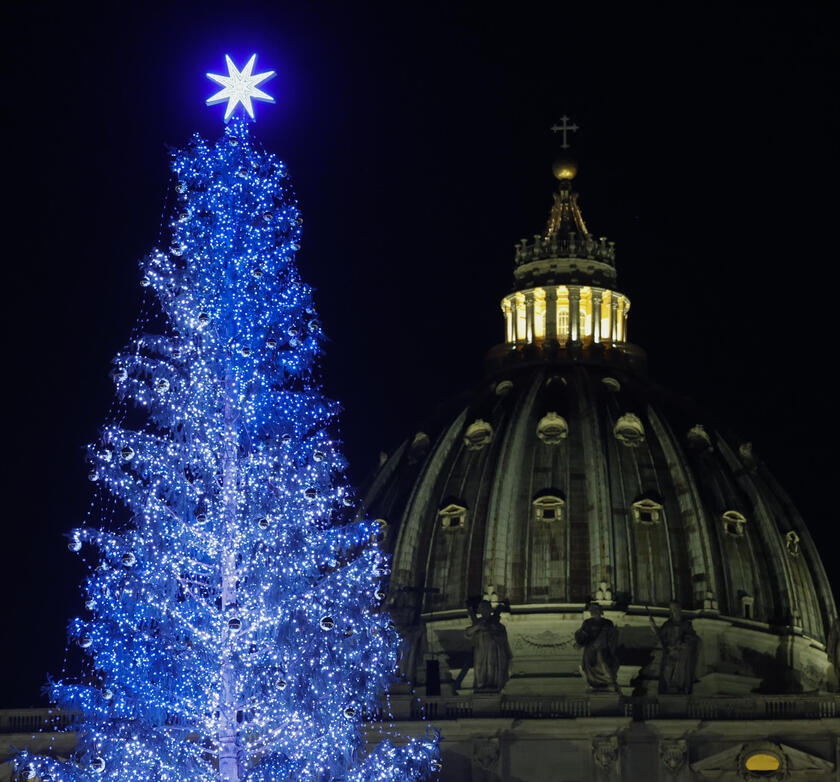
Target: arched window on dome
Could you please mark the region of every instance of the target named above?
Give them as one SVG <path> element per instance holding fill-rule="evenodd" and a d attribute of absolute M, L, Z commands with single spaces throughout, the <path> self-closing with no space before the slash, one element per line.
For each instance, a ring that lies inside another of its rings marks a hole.
<path fill-rule="evenodd" d="M 444 530 L 453 531 L 465 528 L 467 515 L 467 508 L 459 503 L 453 502 L 448 502 L 438 512 L 438 518 L 441 526 Z"/>
<path fill-rule="evenodd" d="M 467 427 L 464 436 L 464 444 L 467 450 L 472 451 L 477 451 L 482 449 L 491 441 L 493 434 L 493 430 L 491 424 L 481 419 L 477 419 Z"/>
<path fill-rule="evenodd" d="M 729 510 L 722 514 L 722 520 L 725 533 L 731 536 L 739 538 L 744 536 L 745 530 L 746 520 L 745 516 L 737 511 Z"/>
<path fill-rule="evenodd" d="M 430 449 L 431 443 L 429 435 L 421 431 L 416 433 L 408 449 L 408 459 L 410 463 L 415 463 L 422 460 L 426 455 Z"/>
<path fill-rule="evenodd" d="M 635 413 L 625 413 L 617 420 L 613 429 L 613 433 L 616 439 L 624 445 L 633 448 L 638 447 L 645 442 L 645 431 L 641 420 Z"/>
<path fill-rule="evenodd" d="M 560 521 L 563 517 L 565 503 L 565 499 L 559 491 L 552 490 L 548 493 L 542 493 L 533 500 L 533 504 L 535 521 L 540 522 L 553 522 Z"/>
<path fill-rule="evenodd" d="M 661 522 L 664 508 L 662 504 L 658 500 L 651 497 L 642 497 L 631 504 L 634 521 L 641 524 L 653 525 Z"/>
<path fill-rule="evenodd" d="M 786 547 L 791 557 L 795 557 L 799 555 L 801 550 L 800 545 L 800 537 L 795 531 L 791 530 L 786 533 L 785 539 Z"/>
<path fill-rule="evenodd" d="M 548 445 L 556 445 L 561 443 L 568 437 L 568 424 L 564 418 L 555 412 L 551 411 L 541 418 L 537 426 L 537 437 L 544 443 Z"/>

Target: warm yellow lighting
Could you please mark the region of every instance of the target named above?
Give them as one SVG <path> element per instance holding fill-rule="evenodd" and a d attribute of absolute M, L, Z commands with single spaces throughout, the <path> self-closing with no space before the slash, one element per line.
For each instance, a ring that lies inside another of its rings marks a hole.
<path fill-rule="evenodd" d="M 578 172 L 578 168 L 576 163 L 569 159 L 560 158 L 560 159 L 555 160 L 552 167 L 554 176 L 559 180 L 569 180 L 574 179 Z"/>
<path fill-rule="evenodd" d="M 745 766 L 747 771 L 777 771 L 780 767 L 780 761 L 776 756 L 765 752 L 758 752 L 751 755 L 746 759 Z"/>
<path fill-rule="evenodd" d="M 527 332 L 526 304 L 524 295 L 518 293 L 514 298 L 514 304 L 515 308 L 514 317 L 515 336 L 517 341 L 525 341 Z"/>
<path fill-rule="evenodd" d="M 538 340 L 543 340 L 546 333 L 546 313 L 545 290 L 540 288 L 534 290 L 534 337 Z"/>
<path fill-rule="evenodd" d="M 619 344 L 626 341 L 626 322 L 630 301 L 622 294 L 602 289 L 593 289 L 587 286 L 571 287 L 577 296 L 570 296 L 569 286 L 560 285 L 548 287 L 538 287 L 509 294 L 500 303 L 506 326 L 506 341 L 510 344 L 529 342 L 541 344 L 548 340 L 564 345 L 573 337 L 585 346 L 597 342 L 608 341 Z"/>

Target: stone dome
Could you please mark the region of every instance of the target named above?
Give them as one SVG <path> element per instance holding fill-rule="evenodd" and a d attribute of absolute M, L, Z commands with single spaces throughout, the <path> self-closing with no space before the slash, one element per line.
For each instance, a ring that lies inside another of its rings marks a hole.
<path fill-rule="evenodd" d="M 679 601 L 704 636 L 706 693 L 719 694 L 721 676 L 740 675 L 742 691 L 795 691 L 823 689 L 831 675 L 825 649 L 837 611 L 819 554 L 798 511 L 748 443 L 727 432 L 690 403 L 647 379 L 644 352 L 626 341 L 628 299 L 616 290 L 613 245 L 589 236 L 569 180 L 561 180 L 547 231 L 517 245 L 514 291 L 502 300 L 507 339 L 488 353 L 485 379 L 430 418 L 384 461 L 365 494 L 366 514 L 381 520 L 386 547 L 393 553 L 391 591 L 394 605 L 405 603 L 400 594 L 410 592 L 444 666 L 456 668 L 467 605 L 483 599 L 510 604 L 508 627 L 514 650 L 513 674 L 506 691 L 515 685 L 518 654 L 522 676 L 530 670 L 522 661 L 543 641 L 555 651 L 554 674 L 575 676 L 578 657 L 562 653 L 565 623 L 569 633 L 589 602 L 600 602 L 621 628 L 624 648 L 648 652 L 656 643 L 645 626 L 648 613 L 663 616 L 671 600 Z"/>
<path fill-rule="evenodd" d="M 463 609 L 466 601 L 493 592 L 517 607 L 539 609 L 583 604 L 595 599 L 622 606 L 665 606 L 675 598 L 686 608 L 791 628 L 824 641 L 830 595 L 818 554 L 796 509 L 748 444 L 724 434 L 688 404 L 649 382 L 603 363 L 555 361 L 514 366 L 483 381 L 474 392 L 404 443 L 383 465 L 368 494 L 368 512 L 387 521 L 386 536 L 393 551 L 392 584 L 426 587 L 424 611 L 435 612 Z"/>

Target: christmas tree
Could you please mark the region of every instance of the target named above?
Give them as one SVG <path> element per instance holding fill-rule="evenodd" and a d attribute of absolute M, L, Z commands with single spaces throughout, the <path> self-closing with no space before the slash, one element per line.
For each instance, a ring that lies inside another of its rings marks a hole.
<path fill-rule="evenodd" d="M 354 498 L 342 475 L 345 465 L 330 431 L 339 408 L 323 395 L 316 373 L 324 339 L 311 294 L 294 264 L 303 223 L 284 164 L 252 138 L 247 118 L 234 116 L 216 144 L 197 137 L 171 157 L 177 197 L 168 249 L 152 251 L 141 263 L 141 283 L 152 292 L 160 325 L 157 334 L 139 333 L 113 361 L 118 411 L 89 448 L 90 478 L 106 500 L 95 505 L 101 517 L 69 534 L 69 548 L 86 556 L 91 571 L 84 586 L 86 615 L 70 622 L 70 640 L 84 650 L 84 674 L 49 684 L 52 702 L 75 717 L 78 748 L 68 762 L 21 752 L 15 765 L 25 779 L 144 781 L 246 780 L 252 782 L 423 779 L 437 763 L 437 739 L 393 740 L 385 734 L 368 750 L 371 727 L 364 720 L 378 709 L 396 663 L 398 636 L 381 604 L 388 575 L 387 557 L 376 546 L 377 525 L 353 520 Z M 253 116 L 250 98 L 270 99 L 255 86 L 271 74 L 251 74 L 254 59 L 239 73 L 229 60 L 230 77 L 210 77 L 226 87 L 210 101 L 228 100 L 226 120 L 239 102 Z"/>

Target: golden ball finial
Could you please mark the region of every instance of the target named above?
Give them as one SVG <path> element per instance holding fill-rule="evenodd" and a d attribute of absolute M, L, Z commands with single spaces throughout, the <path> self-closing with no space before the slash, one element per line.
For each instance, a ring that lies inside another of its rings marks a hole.
<path fill-rule="evenodd" d="M 568 158 L 559 158 L 554 161 L 552 168 L 554 176 L 559 180 L 570 180 L 574 179 L 578 172 L 577 164 L 572 160 Z"/>

